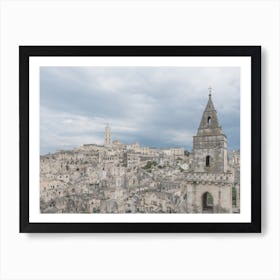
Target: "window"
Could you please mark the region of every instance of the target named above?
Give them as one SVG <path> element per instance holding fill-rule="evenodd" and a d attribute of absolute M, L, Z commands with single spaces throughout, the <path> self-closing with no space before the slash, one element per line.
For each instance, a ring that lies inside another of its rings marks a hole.
<path fill-rule="evenodd" d="M 212 121 L 210 115 L 207 120 L 208 125 L 210 126 Z"/>
<path fill-rule="evenodd" d="M 206 156 L 206 167 L 209 167 L 210 165 L 210 156 L 208 156 L 210 155 Z"/>
<path fill-rule="evenodd" d="M 237 203 L 236 202 L 236 189 L 234 186 L 232 189 L 232 206 L 235 207 L 236 207 Z"/>

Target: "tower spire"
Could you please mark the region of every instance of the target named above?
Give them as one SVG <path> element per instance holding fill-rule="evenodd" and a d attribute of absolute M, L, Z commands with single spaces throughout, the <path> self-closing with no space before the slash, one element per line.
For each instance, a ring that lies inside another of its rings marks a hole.
<path fill-rule="evenodd" d="M 222 172 L 226 172 L 227 168 L 227 139 L 219 125 L 217 113 L 211 98 L 212 93 L 212 89 L 210 86 L 209 91 L 209 96 L 207 104 L 204 110 L 200 124 L 196 136 L 194 136 L 193 149 L 193 167 L 195 172 L 211 172 L 215 173 Z"/>
<path fill-rule="evenodd" d="M 217 113 L 212 100 L 212 89 L 211 85 L 208 89 L 209 93 L 209 96 L 207 104 L 203 113 L 199 128 L 199 130 L 201 130 L 208 129 L 206 130 L 212 129 L 216 129 L 220 128 L 218 120 Z M 209 132 L 210 134 L 210 131 Z"/>

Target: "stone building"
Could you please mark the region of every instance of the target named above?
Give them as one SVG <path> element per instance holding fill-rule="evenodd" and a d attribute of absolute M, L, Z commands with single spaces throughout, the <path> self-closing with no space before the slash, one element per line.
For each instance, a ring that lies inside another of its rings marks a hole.
<path fill-rule="evenodd" d="M 234 169 L 228 166 L 227 143 L 227 138 L 219 124 L 218 118 L 210 92 L 208 102 L 204 111 L 202 117 L 197 133 L 193 138 L 192 165 L 190 171 L 186 173 L 185 194 L 187 204 L 188 212 L 193 213 L 229 213 L 233 212 L 232 197 L 233 188 L 238 191 L 236 205 L 239 206 L 239 181 L 237 185 L 234 179 Z"/>
<path fill-rule="evenodd" d="M 53 154 L 48 154 L 40 157 L 40 212 L 45 213 L 240 213 L 240 151 L 227 151 L 227 136 L 223 133 L 210 93 L 209 98 L 196 134 L 193 138 L 193 148 L 191 153 L 180 147 L 159 148 L 142 146 L 137 142 L 129 144 L 125 144 L 118 140 L 112 141 L 111 129 L 108 124 L 105 129 L 104 145 L 90 144 L 85 144 L 70 151 L 59 151 Z"/>
<path fill-rule="evenodd" d="M 199 172 L 222 173 L 227 172 L 227 138 L 224 134 L 219 124 L 216 110 L 215 109 L 211 98 L 211 94 L 209 94 L 209 99 L 203 114 L 196 136 L 193 137 L 193 162 L 194 172 Z"/>

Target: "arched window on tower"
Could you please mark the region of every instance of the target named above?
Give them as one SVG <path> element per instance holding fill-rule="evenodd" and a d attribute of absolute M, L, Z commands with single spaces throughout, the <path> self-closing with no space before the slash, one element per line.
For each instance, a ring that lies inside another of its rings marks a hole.
<path fill-rule="evenodd" d="M 209 116 L 207 120 L 208 126 L 210 126 L 212 122 L 212 120 L 210 116 Z"/>
<path fill-rule="evenodd" d="M 206 157 L 206 167 L 209 167 L 210 165 L 210 157 L 208 154 Z"/>

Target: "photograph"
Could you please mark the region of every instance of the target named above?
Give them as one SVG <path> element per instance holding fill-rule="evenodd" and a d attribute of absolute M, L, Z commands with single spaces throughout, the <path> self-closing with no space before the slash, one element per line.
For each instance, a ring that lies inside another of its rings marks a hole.
<path fill-rule="evenodd" d="M 1 168 L 0 181 L 0 279 L 21 280 L 93 280 L 280 280 L 280 187 L 280 148 L 280 126 L 276 124 L 280 117 L 280 64 L 280 1 L 253 0 L 165 1 L 77 1 L 18 1 L 0 0 L 0 44 L 0 76 Z"/>
<path fill-rule="evenodd" d="M 260 47 L 254 46 L 20 46 L 20 198 L 21 232 L 260 232 L 260 227 L 260 97 Z"/>
<path fill-rule="evenodd" d="M 40 67 L 40 213 L 210 213 L 240 213 L 240 69 L 236 67 Z"/>

